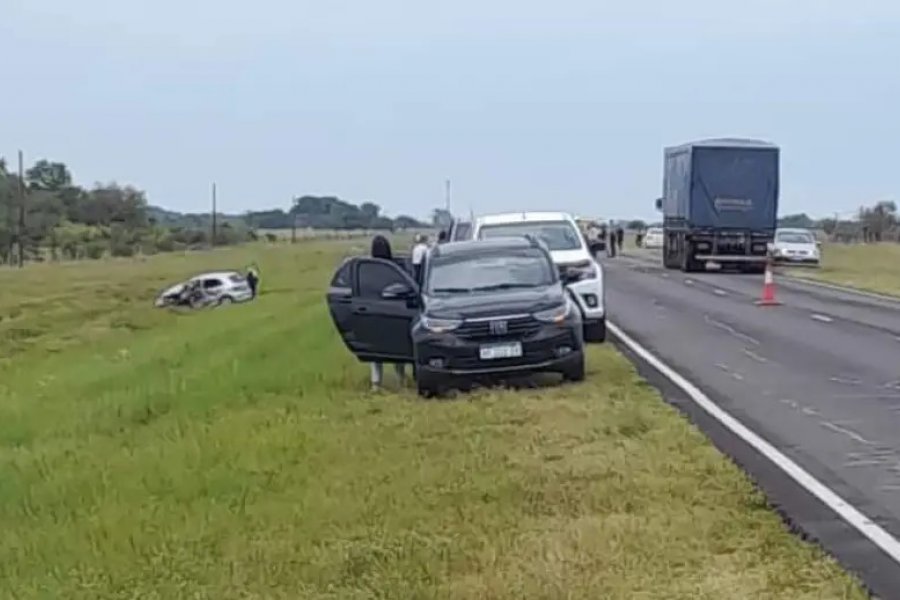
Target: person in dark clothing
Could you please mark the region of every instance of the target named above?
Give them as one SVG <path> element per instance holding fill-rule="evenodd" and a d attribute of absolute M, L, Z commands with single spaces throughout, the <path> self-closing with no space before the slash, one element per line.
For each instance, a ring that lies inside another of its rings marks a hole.
<path fill-rule="evenodd" d="M 371 257 L 386 260 L 393 261 L 393 257 L 391 247 L 389 242 L 383 235 L 376 235 L 373 239 L 371 247 Z M 376 390 L 380 389 L 383 379 L 383 364 L 380 362 L 374 362 L 370 364 L 370 378 L 372 389 Z M 401 363 L 394 364 L 396 374 L 401 381 L 405 381 L 405 365 Z"/>
<path fill-rule="evenodd" d="M 373 239 L 371 247 L 371 256 L 375 258 L 379 258 L 387 260 L 392 260 L 392 250 L 389 242 L 383 235 L 376 235 Z"/>
<path fill-rule="evenodd" d="M 620 225 L 616 230 L 615 235 L 616 239 L 616 243 L 618 247 L 618 252 L 621 253 L 623 248 L 624 236 L 624 230 Z"/>
<path fill-rule="evenodd" d="M 447 231 L 448 230 L 441 230 L 439 233 L 437 241 L 438 244 L 442 244 L 447 242 L 448 240 L 449 235 Z"/>
<path fill-rule="evenodd" d="M 252 298 L 256 299 L 259 280 L 258 276 L 253 268 L 249 268 L 247 273 L 246 278 L 248 285 L 250 289 Z"/>

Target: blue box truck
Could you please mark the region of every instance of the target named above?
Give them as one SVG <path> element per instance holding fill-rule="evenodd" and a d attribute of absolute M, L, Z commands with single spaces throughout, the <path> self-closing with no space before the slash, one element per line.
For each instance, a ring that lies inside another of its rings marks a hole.
<path fill-rule="evenodd" d="M 773 242 L 777 221 L 779 191 L 779 148 L 771 143 L 747 139 L 714 139 L 689 143 L 664 149 L 663 197 L 657 200 L 657 209 L 663 211 L 663 264 L 667 268 L 690 272 L 704 270 L 707 262 L 715 262 L 727 269 L 736 269 L 748 272 L 762 272 L 765 268 L 769 243 Z"/>

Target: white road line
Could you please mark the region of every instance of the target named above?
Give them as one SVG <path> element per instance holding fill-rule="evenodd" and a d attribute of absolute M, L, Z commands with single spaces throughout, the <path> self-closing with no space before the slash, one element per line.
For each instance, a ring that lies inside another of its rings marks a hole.
<path fill-rule="evenodd" d="M 812 319 L 825 323 L 832 323 L 833 319 L 828 316 L 816 313 L 810 315 Z"/>
<path fill-rule="evenodd" d="M 701 408 L 736 435 L 755 449 L 811 494 L 815 496 L 845 521 L 882 550 L 894 561 L 900 565 L 900 541 L 780 451 L 775 447 L 717 405 L 698 388 L 626 334 L 614 323 L 608 322 L 609 329 L 624 345 L 668 379 L 685 393 Z"/>
<path fill-rule="evenodd" d="M 727 292 L 721 289 L 714 289 L 714 294 L 718 296 L 726 296 L 728 295 Z"/>

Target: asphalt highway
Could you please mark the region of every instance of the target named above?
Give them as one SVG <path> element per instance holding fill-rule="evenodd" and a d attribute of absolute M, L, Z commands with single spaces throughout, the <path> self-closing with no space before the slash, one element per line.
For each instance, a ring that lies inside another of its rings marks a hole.
<path fill-rule="evenodd" d="M 604 260 L 609 320 L 693 383 L 719 405 L 895 536 L 900 538 L 900 303 L 806 284 L 785 278 L 776 278 L 778 307 L 756 307 L 762 288 L 762 276 L 710 272 L 691 275 L 662 268 L 658 258 L 628 255 Z M 900 597 L 900 566 L 883 558 L 821 510 L 795 497 L 797 493 L 762 466 L 751 474 L 786 507 L 787 517 L 880 588 L 882 597 Z M 743 464 L 755 460 L 719 434 L 716 444 Z M 896 596 L 884 595 L 884 589 L 893 589 Z"/>

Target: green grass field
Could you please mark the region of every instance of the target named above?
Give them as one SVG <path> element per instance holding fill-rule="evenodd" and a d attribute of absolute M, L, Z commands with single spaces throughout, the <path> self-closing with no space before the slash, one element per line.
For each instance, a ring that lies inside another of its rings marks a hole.
<path fill-rule="evenodd" d="M 794 275 L 877 292 L 900 296 L 900 243 L 882 243 L 861 245 L 831 244 L 824 246 L 822 254 L 822 266 L 818 269 L 794 269 L 789 272 Z"/>
<path fill-rule="evenodd" d="M 348 244 L 313 242 L 296 245 L 263 245 L 204 253 L 0 271 L 0 598 L 139 599 L 532 599 L 865 599 L 858 584 L 820 551 L 792 536 L 745 476 L 660 398 L 610 346 L 591 349 L 586 384 L 516 391 L 484 391 L 443 401 L 422 401 L 391 379 L 389 391 L 373 395 L 367 389 L 367 370 L 342 348 L 323 303 L 324 285 Z M 155 292 L 166 283 L 209 268 L 242 267 L 252 261 L 260 265 L 264 294 L 252 304 L 183 315 L 150 308 Z"/>

